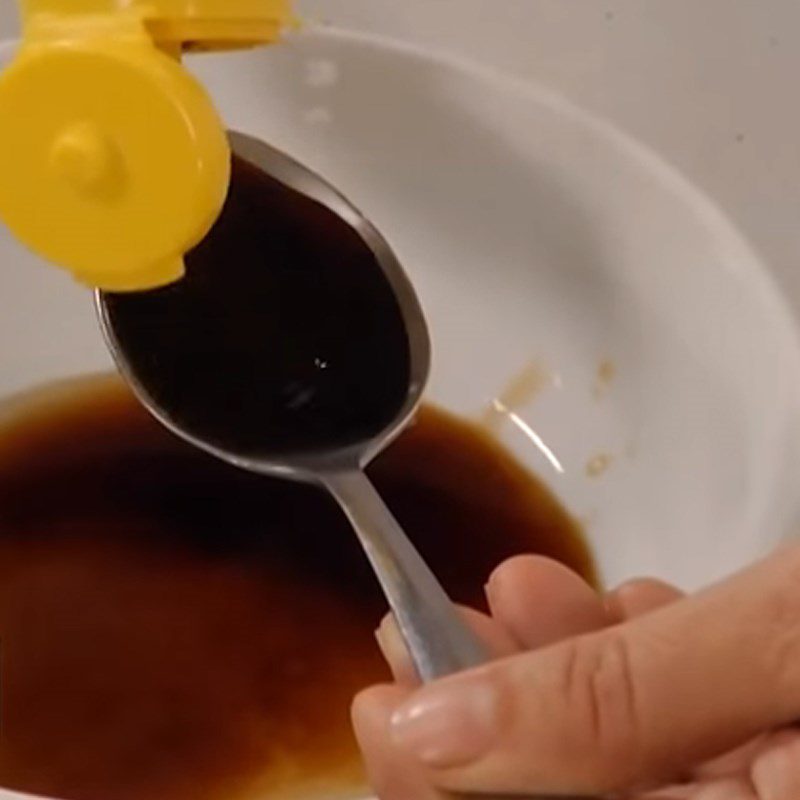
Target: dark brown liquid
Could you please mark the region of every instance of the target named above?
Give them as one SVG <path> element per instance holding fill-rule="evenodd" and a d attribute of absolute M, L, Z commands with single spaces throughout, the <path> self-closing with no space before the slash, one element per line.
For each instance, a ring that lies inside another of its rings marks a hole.
<path fill-rule="evenodd" d="M 365 441 L 381 433 L 399 412 L 408 394 L 410 366 L 406 327 L 393 290 L 371 251 L 358 234 L 331 211 L 271 178 L 245 162 L 234 159 L 231 188 L 223 213 L 208 237 L 187 259 L 187 277 L 159 291 L 108 297 L 108 310 L 114 331 L 137 378 L 161 408 L 191 434 L 241 454 L 270 454 L 334 448 Z"/>
<path fill-rule="evenodd" d="M 30 409 L 0 430 L 0 636 L 2 640 L 2 739 L 0 743 L 0 785 L 80 800 L 240 800 L 359 785 L 362 777 L 347 718 L 351 696 L 363 686 L 388 677 L 371 635 L 386 607 L 355 538 L 336 507 L 320 490 L 243 473 L 190 448 L 161 429 L 116 382 L 106 379 Z M 373 478 L 413 540 L 456 600 L 482 607 L 484 582 L 492 567 L 509 555 L 532 551 L 554 556 L 593 580 L 593 564 L 576 526 L 548 491 L 477 428 L 427 408 L 415 426 L 373 467 Z"/>

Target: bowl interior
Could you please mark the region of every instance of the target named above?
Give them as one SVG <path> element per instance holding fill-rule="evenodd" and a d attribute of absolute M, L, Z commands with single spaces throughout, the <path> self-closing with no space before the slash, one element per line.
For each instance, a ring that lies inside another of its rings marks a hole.
<path fill-rule="evenodd" d="M 723 215 L 691 184 L 631 139 L 557 97 L 477 68 L 381 41 L 330 31 L 311 31 L 276 49 L 193 59 L 192 66 L 209 87 L 230 127 L 265 139 L 327 177 L 371 218 L 392 244 L 421 295 L 433 331 L 434 365 L 430 397 L 451 410 L 486 421 L 528 466 L 544 476 L 585 527 L 608 583 L 647 572 L 692 589 L 746 563 L 780 539 L 797 513 L 787 482 L 800 457 L 800 348 L 792 320 L 763 265 Z M 28 254 L 0 229 L 0 294 L 5 300 L 0 322 L 0 395 L 10 395 L 37 383 L 112 366 L 93 318 L 90 294 Z"/>

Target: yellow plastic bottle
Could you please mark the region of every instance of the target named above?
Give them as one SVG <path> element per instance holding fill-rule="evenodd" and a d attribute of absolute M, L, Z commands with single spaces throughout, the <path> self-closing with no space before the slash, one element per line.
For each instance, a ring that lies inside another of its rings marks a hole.
<path fill-rule="evenodd" d="M 71 271 L 79 281 L 108 290 L 136 290 L 162 286 L 183 276 L 185 253 L 205 236 L 221 211 L 230 179 L 230 154 L 223 124 L 204 89 L 180 64 L 180 54 L 193 49 L 229 49 L 273 42 L 292 20 L 288 0 L 21 0 L 23 39 L 13 64 L 0 75 L 0 218 L 21 241 L 42 257 Z"/>

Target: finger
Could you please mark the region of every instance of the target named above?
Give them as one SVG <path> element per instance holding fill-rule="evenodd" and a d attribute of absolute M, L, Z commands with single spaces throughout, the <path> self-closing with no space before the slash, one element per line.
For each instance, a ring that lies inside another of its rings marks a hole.
<path fill-rule="evenodd" d="M 674 786 L 646 792 L 642 793 L 635 793 L 631 795 L 625 795 L 625 800 L 694 800 L 698 789 L 697 783 L 690 785 L 686 785 Z"/>
<path fill-rule="evenodd" d="M 768 747 L 772 741 L 772 735 L 764 734 L 751 740 L 734 750 L 701 765 L 693 771 L 696 779 L 701 780 L 708 780 L 728 778 L 746 775 L 756 757 Z"/>
<path fill-rule="evenodd" d="M 495 620 L 470 609 L 462 608 L 462 614 L 486 645 L 494 658 L 510 655 L 518 649 L 532 649 L 604 627 L 612 622 L 650 611 L 682 596 L 679 591 L 657 580 L 645 579 L 629 582 L 607 596 L 605 603 L 582 578 L 558 562 L 540 556 L 522 556 L 508 560 L 494 571 L 487 585 L 487 595 Z M 403 685 L 419 685 L 418 677 L 393 616 L 389 613 L 376 631 L 376 638 L 396 681 Z"/>
<path fill-rule="evenodd" d="M 519 655 L 420 689 L 393 715 L 392 730 L 396 742 L 421 759 L 438 785 L 460 791 L 492 793 L 530 792 L 587 794 L 610 792 L 680 773 L 695 764 L 732 748 L 770 728 L 786 725 L 800 716 L 800 676 L 796 667 L 800 653 L 800 548 L 784 552 L 715 587 L 614 628 L 574 639 L 536 653 Z"/>
<path fill-rule="evenodd" d="M 757 792 L 758 800 L 798 800 L 800 796 L 800 733 L 793 731 L 784 734 L 775 740 L 773 744 L 756 758 L 752 766 L 750 775 L 751 781 Z"/>
<path fill-rule="evenodd" d="M 746 780 L 734 779 L 726 779 L 718 781 L 699 783 L 685 784 L 663 788 L 642 793 L 636 793 L 624 796 L 625 800 L 762 800 L 757 798 L 752 788 Z"/>
<path fill-rule="evenodd" d="M 404 686 L 418 686 L 420 681 L 393 614 L 389 614 L 384 618 L 376 632 L 376 639 L 397 683 Z M 509 633 L 496 621 L 484 614 L 465 607 L 458 607 L 463 619 L 485 645 L 491 658 L 501 658 L 518 652 L 517 645 Z"/>
<path fill-rule="evenodd" d="M 428 783 L 415 761 L 400 753 L 391 745 L 388 733 L 390 717 L 393 709 L 407 697 L 407 692 L 397 687 L 379 686 L 367 690 L 358 695 L 353 704 L 352 719 L 355 734 L 362 752 L 370 783 L 380 800 L 441 800 L 441 796 Z"/>
<path fill-rule="evenodd" d="M 494 619 L 463 607 L 462 613 L 487 646 L 492 656 L 498 658 L 514 653 L 519 649 L 530 649 L 601 627 L 609 623 L 601 598 L 583 579 L 560 563 L 539 556 L 523 556 L 508 560 L 493 573 L 487 585 L 487 594 Z M 376 633 L 376 638 L 396 680 L 405 685 L 418 685 L 417 675 L 393 617 L 388 614 Z"/>
<path fill-rule="evenodd" d="M 764 800 L 759 796 L 757 797 L 753 788 L 746 779 L 724 779 L 717 781 L 688 784 L 635 795 L 631 800 Z"/>
<path fill-rule="evenodd" d="M 605 627 L 611 620 L 599 595 L 577 574 L 558 562 L 539 556 L 520 556 L 509 560 L 495 570 L 487 585 L 487 596 L 493 617 L 504 626 L 515 639 L 521 649 L 534 649 L 565 639 Z"/>
<path fill-rule="evenodd" d="M 731 779 L 700 785 L 693 794 L 688 795 L 689 800 L 764 800 L 758 797 L 747 781 Z"/>
<path fill-rule="evenodd" d="M 610 593 L 606 597 L 606 605 L 607 613 L 614 622 L 622 622 L 651 612 L 677 601 L 685 596 L 681 591 L 670 585 L 656 579 L 645 578 L 629 581 Z"/>
<path fill-rule="evenodd" d="M 751 740 L 741 747 L 722 756 L 699 766 L 694 772 L 695 780 L 705 780 L 738 777 L 749 775 L 752 765 L 756 763 L 761 755 L 800 740 L 800 731 L 793 729 L 785 729 L 777 732 L 768 733 Z"/>

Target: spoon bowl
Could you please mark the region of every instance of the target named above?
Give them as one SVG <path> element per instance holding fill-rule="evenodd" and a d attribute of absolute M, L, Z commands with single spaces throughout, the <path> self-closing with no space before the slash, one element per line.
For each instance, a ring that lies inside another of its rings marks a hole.
<path fill-rule="evenodd" d="M 229 136 L 232 147 L 237 156 L 291 189 L 325 207 L 353 229 L 372 252 L 396 296 L 408 339 L 410 367 L 407 396 L 392 422 L 376 436 L 342 447 L 276 453 L 253 457 L 211 441 L 201 431 L 193 430 L 182 421 L 179 413 L 155 400 L 148 385 L 126 356 L 124 347 L 117 334 L 108 299 L 112 295 L 99 291 L 95 294 L 97 310 L 105 338 L 119 370 L 138 398 L 163 425 L 192 444 L 233 465 L 253 472 L 318 484 L 322 475 L 366 468 L 404 429 L 418 410 L 431 371 L 431 347 L 428 327 L 416 293 L 392 249 L 380 233 L 358 209 L 325 180 L 289 156 L 258 139 L 232 131 Z"/>

